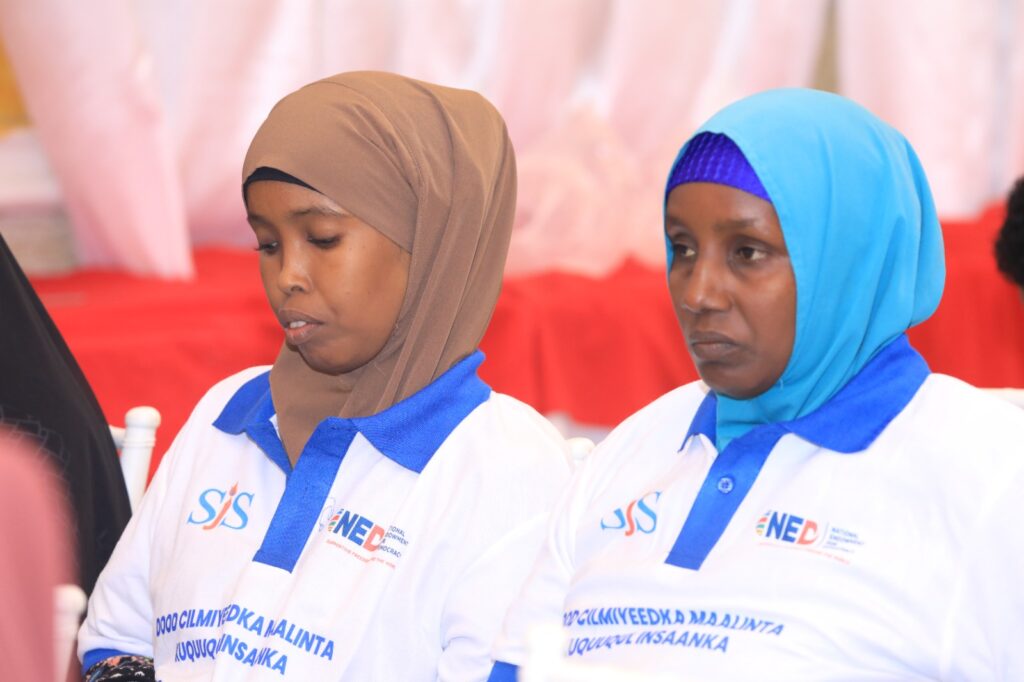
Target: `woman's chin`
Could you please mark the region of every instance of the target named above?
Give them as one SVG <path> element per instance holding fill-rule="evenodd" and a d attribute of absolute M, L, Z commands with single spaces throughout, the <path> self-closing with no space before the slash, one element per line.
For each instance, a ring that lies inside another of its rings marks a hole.
<path fill-rule="evenodd" d="M 319 373 L 334 376 L 341 376 L 351 374 L 361 369 L 367 365 L 370 361 L 350 360 L 348 359 L 340 360 L 336 358 L 325 358 L 315 353 L 308 352 L 299 347 L 298 351 L 306 365 L 311 369 Z"/>
<path fill-rule="evenodd" d="M 703 372 L 700 379 L 717 395 L 727 397 L 734 400 L 747 400 L 758 397 L 768 391 L 776 383 L 766 381 L 755 383 L 748 381 L 740 381 L 733 378 L 721 377 L 714 373 Z"/>

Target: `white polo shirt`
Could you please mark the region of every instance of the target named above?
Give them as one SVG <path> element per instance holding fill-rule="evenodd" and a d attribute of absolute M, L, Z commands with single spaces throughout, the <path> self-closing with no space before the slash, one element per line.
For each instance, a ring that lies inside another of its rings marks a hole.
<path fill-rule="evenodd" d="M 1024 412 L 950 377 L 932 374 L 903 336 L 885 349 L 825 406 L 801 420 L 759 427 L 717 452 L 714 445 L 716 400 L 701 384 L 689 384 L 666 395 L 626 421 L 586 460 L 554 514 L 549 538 L 521 598 L 513 605 L 497 647 L 493 680 L 513 679 L 514 665 L 524 663 L 524 632 L 537 623 L 560 621 L 566 635 L 569 661 L 695 680 L 1024 680 L 1024 587 L 1024 536 L 1019 515 L 1024 498 Z"/>
<path fill-rule="evenodd" d="M 520 588 L 541 543 L 548 511 L 569 478 L 568 454 L 559 433 L 529 406 L 491 391 L 475 374 L 483 355 L 477 351 L 417 394 L 375 416 L 355 419 L 328 418 L 318 426 L 292 469 L 276 431 L 267 367 L 248 370 L 217 384 L 201 401 L 172 446 L 95 588 L 78 642 L 85 667 L 119 652 L 154 657 L 157 680 L 480 680 L 488 675 L 491 646 L 507 606 Z"/>

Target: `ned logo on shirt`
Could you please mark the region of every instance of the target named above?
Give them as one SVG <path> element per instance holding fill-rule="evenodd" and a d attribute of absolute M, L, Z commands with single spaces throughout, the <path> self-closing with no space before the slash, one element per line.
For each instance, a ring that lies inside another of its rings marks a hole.
<path fill-rule="evenodd" d="M 372 552 L 377 550 L 385 537 L 385 529 L 363 515 L 344 509 L 339 509 L 333 516 L 328 525 L 328 532 L 341 535 L 355 544 Z"/>
<path fill-rule="evenodd" d="M 211 530 L 219 527 L 223 527 L 235 530 L 241 530 L 247 526 L 254 494 L 247 492 L 238 492 L 238 482 L 229 489 L 209 488 L 200 493 L 198 500 L 201 510 L 190 512 L 187 522 L 194 525 L 200 525 L 203 530 Z"/>
<path fill-rule="evenodd" d="M 768 509 L 758 520 L 755 531 L 758 535 L 768 539 L 772 539 L 787 543 L 802 545 L 812 545 L 818 542 L 821 535 L 818 522 L 792 514 Z"/>

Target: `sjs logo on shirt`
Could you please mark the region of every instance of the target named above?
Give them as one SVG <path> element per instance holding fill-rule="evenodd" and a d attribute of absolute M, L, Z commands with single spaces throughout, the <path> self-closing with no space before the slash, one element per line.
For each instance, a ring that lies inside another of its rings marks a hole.
<path fill-rule="evenodd" d="M 652 491 L 630 502 L 625 508 L 616 508 L 611 515 L 601 519 L 600 526 L 602 530 L 623 530 L 626 537 L 632 536 L 637 531 L 646 534 L 653 533 L 657 525 L 657 514 L 654 507 L 660 497 L 661 491 Z"/>
<path fill-rule="evenodd" d="M 220 527 L 228 528 L 234 530 L 241 530 L 247 526 L 254 494 L 246 492 L 238 492 L 237 481 L 228 491 L 217 488 L 209 488 L 200 493 L 198 500 L 201 510 L 191 512 L 187 520 L 189 524 L 200 525 L 203 530 L 210 530 Z"/>

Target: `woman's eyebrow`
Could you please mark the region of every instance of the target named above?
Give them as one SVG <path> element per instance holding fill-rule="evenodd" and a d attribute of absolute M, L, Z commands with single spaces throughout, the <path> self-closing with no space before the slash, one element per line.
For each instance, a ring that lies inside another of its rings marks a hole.
<path fill-rule="evenodd" d="M 727 219 L 715 222 L 714 227 L 717 230 L 734 230 L 757 226 L 759 222 L 757 218 L 752 217 L 748 218 L 739 218 Z"/>
<path fill-rule="evenodd" d="M 752 217 L 748 218 L 731 218 L 715 221 L 712 227 L 717 231 L 721 231 L 725 232 L 745 229 L 753 227 L 758 228 L 760 222 L 757 218 Z M 665 218 L 665 229 L 672 227 L 687 229 L 687 224 L 683 220 L 668 213 Z"/>
<path fill-rule="evenodd" d="M 326 206 L 315 205 L 299 209 L 297 209 L 290 212 L 289 216 L 295 218 L 304 217 L 310 215 L 317 215 L 329 217 L 350 217 L 351 214 L 336 210 Z"/>
<path fill-rule="evenodd" d="M 664 222 L 666 226 L 674 226 L 685 227 L 685 221 L 681 218 L 674 214 L 666 210 L 664 217 Z"/>

